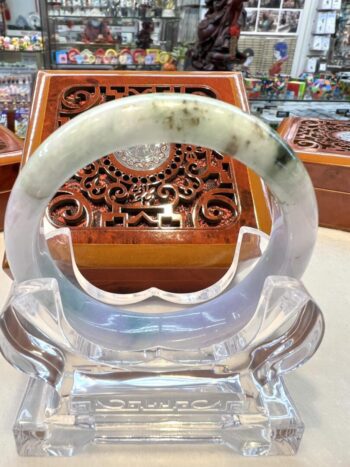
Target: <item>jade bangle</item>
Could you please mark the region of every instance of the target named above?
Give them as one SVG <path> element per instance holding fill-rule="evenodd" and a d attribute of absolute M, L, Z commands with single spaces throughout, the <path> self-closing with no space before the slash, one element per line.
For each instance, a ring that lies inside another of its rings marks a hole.
<path fill-rule="evenodd" d="M 17 282 L 44 277 L 57 278 L 65 315 L 70 324 L 84 339 L 111 349 L 137 350 L 159 347 L 182 349 L 197 349 L 220 342 L 241 329 L 252 319 L 266 278 L 271 275 L 285 275 L 300 278 L 308 263 L 315 241 L 318 221 L 314 190 L 303 165 L 276 133 L 259 120 L 230 105 L 213 99 L 192 95 L 151 94 L 124 98 L 98 106 L 80 115 L 57 130 L 36 150 L 20 173 L 11 194 L 6 215 L 5 228 L 6 251 L 12 274 Z M 68 280 L 60 271 L 50 256 L 41 227 L 42 217 L 49 202 L 59 188 L 73 173 L 101 156 L 136 145 L 175 142 L 207 147 L 232 156 L 254 170 L 266 182 L 276 201 L 271 238 L 266 251 L 255 267 L 240 283 L 211 301 L 175 312 L 163 313 L 145 313 L 131 312 L 96 300 Z"/>

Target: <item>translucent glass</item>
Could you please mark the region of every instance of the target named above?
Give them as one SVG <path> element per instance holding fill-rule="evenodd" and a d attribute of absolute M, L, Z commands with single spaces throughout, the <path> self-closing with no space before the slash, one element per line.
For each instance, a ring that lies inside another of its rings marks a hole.
<path fill-rule="evenodd" d="M 163 300 L 143 303 L 138 307 L 127 307 L 127 310 L 147 313 L 179 310 L 180 306 L 169 306 L 169 302 L 176 304 L 191 305 L 208 301 L 216 297 L 226 290 L 239 283 L 256 264 L 266 249 L 269 241 L 269 236 L 256 229 L 248 227 L 242 227 L 239 232 L 232 262 L 229 268 L 217 282 L 202 290 L 184 293 L 174 293 L 153 287 L 139 292 L 129 293 L 113 293 L 102 290 L 90 283 L 81 273 L 75 260 L 70 230 L 66 228 L 54 229 L 50 228 L 45 235 L 50 250 L 53 254 L 55 264 L 65 277 L 92 297 L 104 303 L 115 305 L 128 305 L 142 302 L 153 297 L 157 297 Z M 163 274 L 167 274 L 166 267 Z"/>

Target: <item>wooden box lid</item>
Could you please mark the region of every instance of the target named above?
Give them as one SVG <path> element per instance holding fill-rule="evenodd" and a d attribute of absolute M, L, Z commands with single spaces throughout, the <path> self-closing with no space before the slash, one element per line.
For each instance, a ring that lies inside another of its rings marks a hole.
<path fill-rule="evenodd" d="M 167 147 L 160 147 L 157 155 L 164 162 L 156 169 L 150 170 L 143 165 L 130 168 L 125 153 L 102 155 L 100 159 L 72 176 L 51 201 L 48 211 L 48 219 L 54 226 L 70 226 L 77 263 L 85 277 L 99 287 L 118 292 L 135 291 L 154 286 L 180 292 L 204 288 L 219 279 L 231 263 L 239 230 L 242 225 L 257 227 L 269 232 L 270 217 L 259 178 L 239 163 L 209 149 L 173 143 Z M 75 71 L 39 72 L 24 153 L 24 164 L 36 148 L 56 129 L 84 111 L 108 101 L 132 95 L 157 92 L 189 93 L 207 96 L 233 104 L 248 112 L 248 104 L 241 75 L 236 73 L 178 73 Z M 106 186 L 116 184 L 115 197 L 107 196 Z"/>
<path fill-rule="evenodd" d="M 296 117 L 287 117 L 280 125 L 278 131 L 283 138 L 303 160 L 305 162 L 313 162 L 330 165 L 350 165 L 350 120 L 336 120 Z"/>

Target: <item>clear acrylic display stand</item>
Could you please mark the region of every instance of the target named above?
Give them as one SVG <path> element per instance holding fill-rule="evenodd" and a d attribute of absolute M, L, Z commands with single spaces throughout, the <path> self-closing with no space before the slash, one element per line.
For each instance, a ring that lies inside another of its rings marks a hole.
<path fill-rule="evenodd" d="M 135 442 L 159 442 L 222 443 L 243 455 L 282 454 L 294 454 L 298 448 L 303 432 L 303 423 L 286 389 L 283 376 L 309 359 L 317 349 L 323 334 L 322 314 L 298 279 L 270 276 L 266 280 L 257 308 L 251 321 L 242 330 L 228 330 L 228 338 L 207 348 L 184 352 L 175 348 L 154 348 L 116 352 L 83 340 L 78 331 L 70 326 L 61 303 L 60 293 L 55 279 L 36 279 L 14 285 L 11 298 L 1 320 L 1 338 L 3 355 L 15 366 L 31 376 L 14 427 L 14 432 L 19 454 L 32 456 L 76 454 L 89 444 Z M 266 235 L 252 229 L 243 229 L 240 238 L 256 245 L 252 259 L 240 262 L 237 251 L 231 269 L 231 287 L 254 267 L 267 243 Z M 59 265 L 73 281 L 75 267 L 68 228 L 49 234 L 49 244 L 68 249 L 70 261 Z M 149 307 L 168 314 L 175 305 L 155 297 L 140 304 L 137 296 L 130 310 L 145 313 Z M 77 355 L 77 346 L 90 346 L 91 360 Z M 99 357 L 103 354 L 110 364 L 100 364 Z"/>

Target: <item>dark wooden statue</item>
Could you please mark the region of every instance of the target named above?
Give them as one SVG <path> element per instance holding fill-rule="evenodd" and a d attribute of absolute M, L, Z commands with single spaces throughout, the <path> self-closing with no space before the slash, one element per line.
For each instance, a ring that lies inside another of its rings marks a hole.
<path fill-rule="evenodd" d="M 150 48 L 153 41 L 151 37 L 153 33 L 154 29 L 154 25 L 152 20 L 144 20 L 142 24 L 142 28 L 138 34 L 136 43 L 137 47 L 141 48 L 142 49 L 146 49 Z"/>
<path fill-rule="evenodd" d="M 243 8 L 243 3 L 247 0 L 206 0 L 206 6 L 208 9 L 204 19 L 199 23 L 198 30 L 198 40 L 192 53 L 192 64 L 195 69 L 209 71 L 228 71 L 232 69 L 234 63 L 241 63 L 246 58 L 238 50 L 237 45 L 242 24 L 245 18 L 245 12 Z"/>

